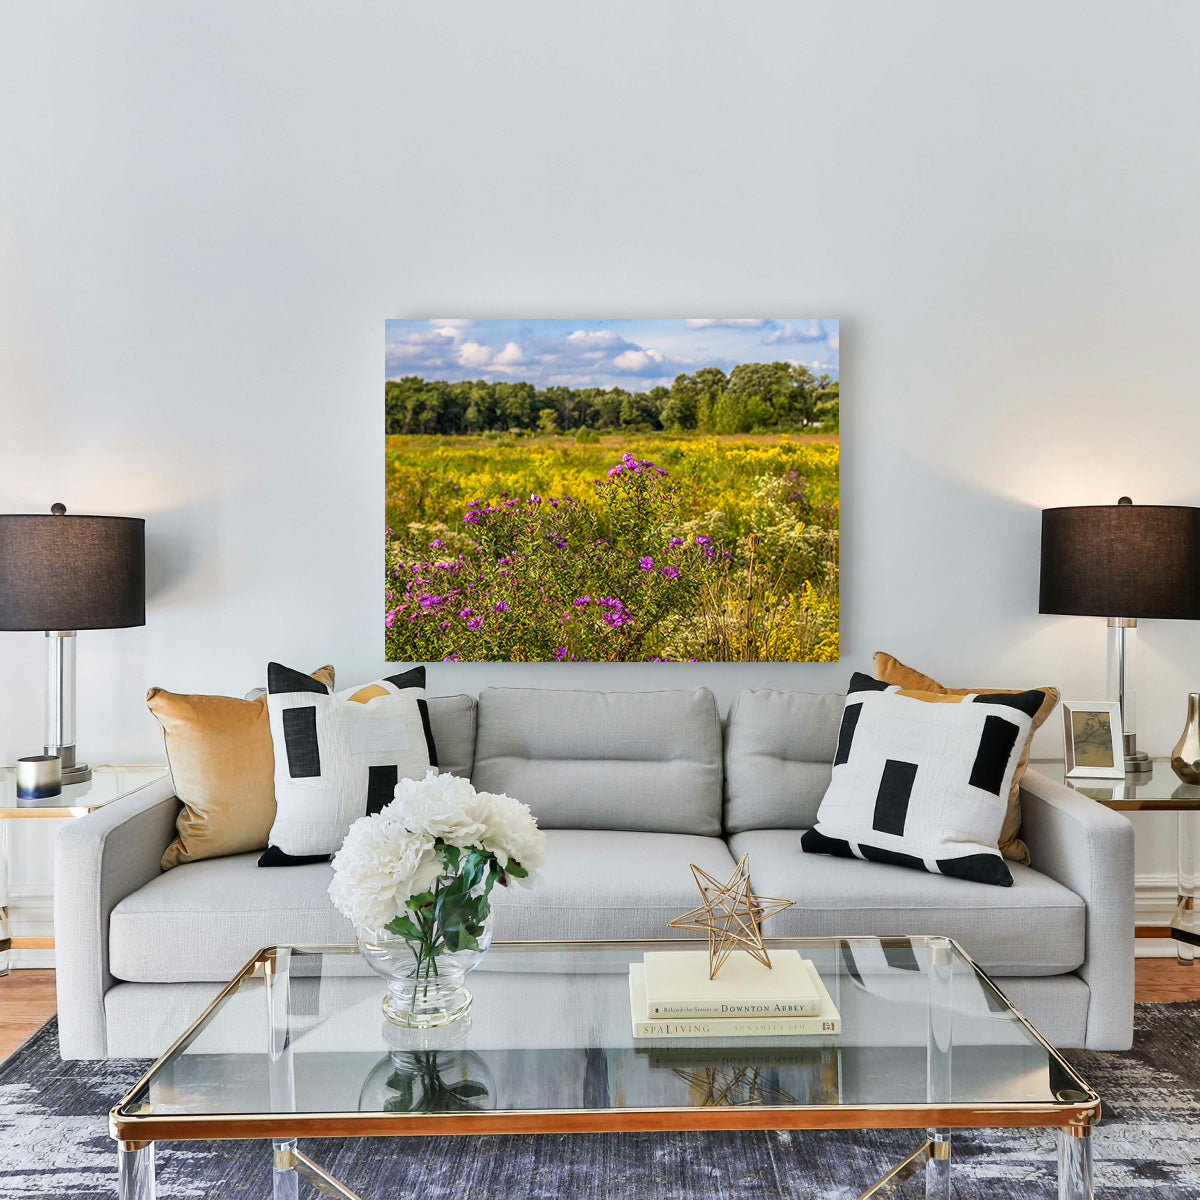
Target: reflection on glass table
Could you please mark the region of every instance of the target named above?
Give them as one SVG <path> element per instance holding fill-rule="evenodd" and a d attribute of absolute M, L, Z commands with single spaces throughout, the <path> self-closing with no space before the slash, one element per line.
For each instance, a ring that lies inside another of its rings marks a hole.
<path fill-rule="evenodd" d="M 771 939 L 771 947 L 795 947 L 814 961 L 843 1018 L 839 1035 L 641 1040 L 632 1038 L 627 969 L 648 949 L 683 950 L 695 942 L 497 944 L 469 980 L 475 997 L 468 1018 L 433 1030 L 402 1030 L 383 1019 L 380 1006 L 386 987 L 351 947 L 271 948 L 261 953 L 112 1112 L 111 1132 L 121 1143 L 126 1196 L 136 1196 L 156 1139 L 260 1136 L 275 1140 L 278 1171 L 320 1172 L 295 1146 L 296 1137 L 694 1129 L 914 1127 L 930 1131 L 903 1170 L 926 1166 L 928 1179 L 949 1181 L 949 1130 L 971 1126 L 1055 1127 L 1063 1138 L 1065 1177 L 1090 1178 L 1090 1127 L 1099 1115 L 1099 1099 L 965 955 L 947 938 Z M 341 1186 L 321 1173 L 324 1188 Z M 1063 1192 L 1072 1200 L 1091 1190 Z"/>

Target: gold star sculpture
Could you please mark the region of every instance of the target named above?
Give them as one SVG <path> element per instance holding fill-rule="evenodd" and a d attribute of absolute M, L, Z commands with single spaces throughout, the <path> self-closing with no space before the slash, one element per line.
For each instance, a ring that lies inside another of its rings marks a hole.
<path fill-rule="evenodd" d="M 765 947 L 760 927 L 762 921 L 792 905 L 792 901 L 757 896 L 751 889 L 747 854 L 743 855 L 729 879 L 724 883 L 693 863 L 691 868 L 703 900 L 701 905 L 667 922 L 671 927 L 707 933 L 709 945 L 710 980 L 714 978 L 734 950 L 740 947 L 765 966 L 771 968 L 769 955 Z"/>
<path fill-rule="evenodd" d="M 763 1078 L 762 1068 L 756 1067 L 722 1068 L 705 1067 L 701 1068 L 672 1068 L 672 1074 L 687 1083 L 694 1104 L 706 1107 L 774 1105 L 795 1105 L 796 1099 L 790 1093 Z"/>

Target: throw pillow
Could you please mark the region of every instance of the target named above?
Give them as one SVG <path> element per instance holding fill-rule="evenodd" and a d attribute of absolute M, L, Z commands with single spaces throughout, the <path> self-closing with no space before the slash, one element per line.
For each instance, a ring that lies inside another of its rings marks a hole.
<path fill-rule="evenodd" d="M 856 672 L 846 698 L 830 785 L 819 807 L 816 824 L 802 835 L 802 849 L 904 866 L 999 886 L 1012 886 L 1012 876 L 998 848 L 1011 782 L 1034 717 L 1044 700 L 1042 692 L 974 694 L 958 697 L 903 690 Z"/>
<path fill-rule="evenodd" d="M 147 694 L 147 705 L 163 731 L 166 755 L 175 793 L 183 805 L 176 822 L 177 834 L 161 858 L 164 871 L 182 863 L 264 849 L 275 817 L 274 758 L 265 695 L 251 701 L 222 696 L 178 694 L 154 687 Z M 332 688 L 335 668 L 326 665 L 313 672 L 312 678 Z"/>
<path fill-rule="evenodd" d="M 1030 861 L 1028 848 L 1019 835 L 1021 826 L 1020 783 L 1028 767 L 1033 736 L 1053 712 L 1059 701 L 1059 691 L 1052 687 L 1045 686 L 1035 689 L 1043 694 L 1043 702 L 1033 720 L 1030 733 L 1024 744 L 1010 790 L 1005 818 L 998 847 L 1005 858 L 1027 865 Z M 947 688 L 931 678 L 899 662 L 894 656 L 881 652 L 874 654 L 874 674 L 881 681 L 904 689 L 950 696 L 963 696 L 975 694 L 1018 694 L 1023 689 L 979 688 Z"/>
<path fill-rule="evenodd" d="M 329 687 L 299 672 L 272 662 L 268 667 L 267 705 L 274 749 L 276 812 L 267 850 L 259 860 L 259 866 L 283 866 L 328 859 L 340 846 L 353 820 L 383 808 L 393 797 L 398 778 L 421 778 L 438 763 L 424 692 L 426 674 L 423 666 L 334 695 Z"/>

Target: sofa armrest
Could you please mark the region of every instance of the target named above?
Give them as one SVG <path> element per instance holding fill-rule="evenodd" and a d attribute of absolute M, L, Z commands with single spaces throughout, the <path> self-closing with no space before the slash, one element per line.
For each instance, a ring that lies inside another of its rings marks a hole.
<path fill-rule="evenodd" d="M 1086 1033 L 1087 1048 L 1126 1049 L 1131 1045 L 1133 1024 L 1135 909 L 1133 826 L 1125 817 L 1074 790 L 1031 770 L 1021 782 L 1022 836 L 1029 846 L 1032 866 L 1078 894 L 1086 903 L 1085 962 L 1077 972 L 1091 990 Z"/>
<path fill-rule="evenodd" d="M 107 1049 L 104 997 L 114 980 L 109 972 L 109 917 L 116 904 L 160 873 L 160 858 L 175 834 L 175 821 L 180 806 L 168 776 L 155 780 L 121 798 L 63 826 L 56 839 L 54 853 L 54 924 L 60 1053 L 63 1058 L 105 1058 Z"/>

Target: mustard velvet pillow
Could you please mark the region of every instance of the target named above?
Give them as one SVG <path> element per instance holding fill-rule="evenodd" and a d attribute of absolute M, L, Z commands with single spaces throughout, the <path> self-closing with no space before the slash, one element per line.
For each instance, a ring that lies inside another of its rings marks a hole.
<path fill-rule="evenodd" d="M 186 862 L 265 849 L 276 813 L 273 746 L 265 694 L 249 700 L 220 696 L 177 694 L 154 687 L 147 694 L 147 705 L 162 728 L 167 758 L 175 792 L 183 806 L 177 818 L 177 834 L 161 858 L 164 871 Z M 332 689 L 335 669 L 327 665 L 312 672 L 312 677 Z"/>
<path fill-rule="evenodd" d="M 1028 767 L 1032 737 L 1056 708 L 1060 693 L 1053 687 L 1044 686 L 1032 690 L 1040 691 L 1045 696 L 1041 706 L 1034 716 L 1013 777 L 999 843 L 1000 853 L 1007 859 L 1028 865 L 1030 859 L 1028 848 L 1019 836 L 1021 824 L 1020 783 Z M 920 672 L 905 665 L 891 655 L 877 651 L 874 656 L 874 674 L 880 681 L 907 690 L 951 696 L 962 696 L 982 693 L 1015 695 L 1025 690 L 988 687 L 970 688 L 948 688 Z"/>

